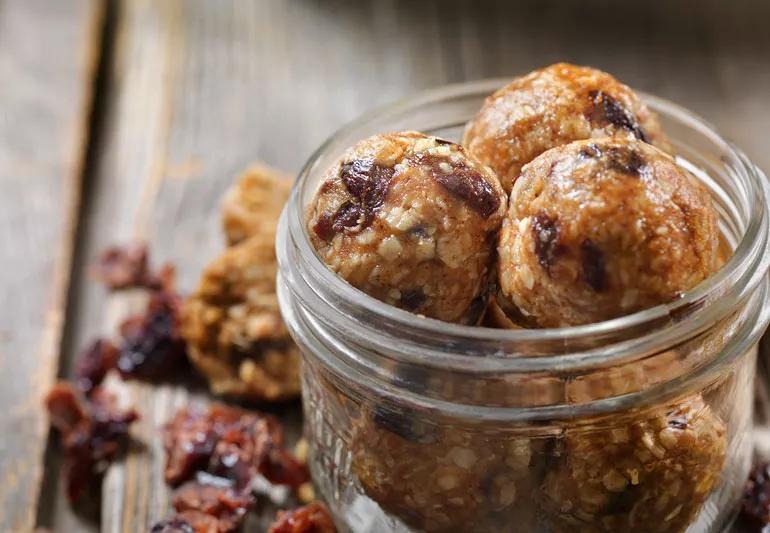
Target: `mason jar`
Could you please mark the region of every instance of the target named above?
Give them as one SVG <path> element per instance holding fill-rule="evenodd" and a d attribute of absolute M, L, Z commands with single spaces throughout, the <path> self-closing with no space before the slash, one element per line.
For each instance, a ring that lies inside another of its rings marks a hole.
<path fill-rule="evenodd" d="M 370 298 L 335 275 L 315 254 L 306 229 L 306 211 L 325 172 L 349 145 L 376 133 L 413 129 L 452 140 L 459 139 L 465 123 L 504 79 L 444 87 L 369 113 L 332 136 L 310 159 L 300 174 L 281 220 L 276 244 L 280 268 L 278 290 L 283 317 L 303 354 L 303 401 L 311 471 L 320 497 L 325 500 L 342 530 L 356 532 L 421 531 L 482 532 L 531 531 L 603 531 L 708 532 L 725 530 L 735 516 L 751 460 L 752 397 L 757 344 L 768 323 L 768 185 L 762 172 L 704 121 L 677 105 L 643 94 L 648 106 L 659 114 L 679 164 L 699 178 L 711 192 L 719 217 L 725 255 L 722 269 L 676 301 L 605 322 L 559 329 L 500 329 L 459 325 L 417 316 Z"/>

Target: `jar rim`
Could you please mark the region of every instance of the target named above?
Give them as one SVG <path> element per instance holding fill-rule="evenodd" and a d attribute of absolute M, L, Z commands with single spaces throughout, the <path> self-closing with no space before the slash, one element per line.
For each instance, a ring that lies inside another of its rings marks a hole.
<path fill-rule="evenodd" d="M 318 171 L 319 160 L 342 138 L 371 122 L 434 102 L 477 93 L 489 94 L 509 82 L 511 78 L 496 78 L 473 82 L 449 85 L 422 92 L 415 96 L 374 109 L 339 129 L 312 154 L 300 173 L 282 217 L 279 232 L 286 232 L 303 263 L 301 280 L 311 291 L 308 302 L 316 315 L 329 324 L 340 318 L 332 315 L 358 308 L 369 315 L 366 324 L 357 323 L 373 335 L 382 330 L 412 332 L 419 338 L 434 337 L 445 340 L 445 346 L 435 351 L 419 345 L 414 351 L 399 345 L 399 353 L 409 362 L 477 371 L 526 371 L 580 367 L 622 358 L 637 352 L 642 338 L 625 343 L 625 348 L 616 344 L 546 357 L 517 354 L 514 358 L 506 350 L 490 351 L 489 355 L 506 356 L 487 358 L 483 363 L 477 355 L 468 355 L 459 345 L 473 341 L 500 346 L 548 342 L 568 345 L 589 337 L 616 338 L 627 332 L 643 329 L 645 325 L 664 322 L 672 326 L 665 332 L 657 332 L 659 344 L 675 342 L 718 321 L 748 296 L 765 277 L 770 255 L 762 252 L 767 246 L 770 187 L 764 174 L 736 147 L 721 136 L 712 125 L 687 109 L 661 98 L 639 92 L 642 99 L 654 110 L 683 122 L 721 147 L 741 180 L 751 211 L 746 227 L 729 260 L 713 275 L 674 301 L 606 321 L 571 327 L 532 329 L 503 329 L 455 324 L 416 315 L 380 301 L 355 288 L 329 269 L 314 250 L 308 233 L 303 202 L 310 175 Z M 286 247 L 277 249 L 282 272 L 289 262 Z M 717 297 L 722 305 L 710 305 Z M 387 340 L 380 347 L 388 348 Z M 686 321 L 677 317 L 691 317 Z"/>

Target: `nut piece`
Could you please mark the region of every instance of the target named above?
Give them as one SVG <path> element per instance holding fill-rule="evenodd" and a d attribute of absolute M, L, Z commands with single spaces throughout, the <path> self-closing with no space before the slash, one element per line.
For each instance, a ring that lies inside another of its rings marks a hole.
<path fill-rule="evenodd" d="M 708 192 L 669 156 L 646 143 L 606 138 L 576 142 L 549 150 L 525 166 L 511 193 L 510 206 L 499 237 L 498 302 L 511 318 L 525 326 L 560 327 L 596 322 L 617 317 L 673 300 L 705 279 L 717 268 L 718 231 L 716 214 Z"/>
<path fill-rule="evenodd" d="M 370 416 L 360 419 L 353 428 L 352 443 L 352 469 L 366 494 L 380 505 L 382 509 L 421 531 L 500 531 L 504 525 L 518 524 L 522 531 L 534 530 L 536 505 L 531 498 L 539 483 L 535 474 L 532 442 L 527 438 L 500 434 L 491 435 L 455 427 L 438 427 L 413 413 L 376 406 Z"/>
<path fill-rule="evenodd" d="M 275 227 L 282 209 L 288 198 L 293 184 L 292 179 L 284 173 L 261 164 L 254 164 L 239 176 L 236 182 L 226 193 L 222 202 L 222 224 L 228 245 L 234 245 L 253 235 L 260 233 L 275 233 Z"/>
<path fill-rule="evenodd" d="M 469 157 L 460 145 L 414 132 L 375 135 L 355 145 L 327 173 L 308 212 L 308 227 L 313 244 L 323 261 L 346 281 L 375 298 L 409 311 L 451 322 L 476 323 L 483 313 L 487 300 L 488 282 L 494 256 L 493 239 L 500 226 L 506 205 L 506 198 L 497 178 L 488 168 Z"/>
<path fill-rule="evenodd" d="M 208 378 L 212 393 L 255 400 L 274 401 L 297 397 L 300 391 L 298 374 L 300 357 L 298 349 L 289 336 L 280 314 L 275 289 L 277 268 L 274 245 L 274 232 L 267 229 L 228 249 L 205 269 L 195 292 L 185 301 L 182 311 L 182 333 L 188 344 L 189 357 L 198 370 Z"/>
<path fill-rule="evenodd" d="M 667 151 L 668 145 L 657 118 L 631 89 L 607 73 L 591 68 L 559 63 L 517 78 L 487 98 L 481 110 L 467 125 L 463 140 L 470 153 L 498 173 L 503 186 L 508 193 L 524 165 L 548 149 L 577 140 L 609 136 L 646 141 Z"/>
<path fill-rule="evenodd" d="M 719 478 L 724 463 L 726 446 L 726 428 L 698 395 L 687 398 L 672 406 L 643 415 L 635 415 L 637 419 L 595 429 L 582 428 L 567 431 L 559 464 L 547 475 L 542 487 L 543 507 L 552 530 L 575 532 L 655 531 L 660 533 L 684 531 L 695 518 Z"/>

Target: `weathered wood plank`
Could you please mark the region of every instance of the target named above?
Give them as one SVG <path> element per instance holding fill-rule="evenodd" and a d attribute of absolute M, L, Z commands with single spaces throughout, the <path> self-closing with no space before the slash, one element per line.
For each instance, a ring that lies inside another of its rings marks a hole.
<path fill-rule="evenodd" d="M 0 3 L 0 204 L 0 255 L 2 259 L 0 327 L 0 394 L 2 439 L 0 445 L 0 529 L 7 531 L 30 531 L 34 525 L 48 428 L 47 417 L 42 409 L 42 399 L 56 374 L 77 219 L 81 172 L 85 154 L 92 82 L 98 51 L 98 39 L 103 5 L 95 1 L 50 2 L 43 0 L 5 0 Z"/>

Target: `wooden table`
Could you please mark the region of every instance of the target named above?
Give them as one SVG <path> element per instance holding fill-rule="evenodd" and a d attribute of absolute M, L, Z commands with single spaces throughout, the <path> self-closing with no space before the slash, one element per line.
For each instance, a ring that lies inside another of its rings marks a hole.
<path fill-rule="evenodd" d="M 74 356 L 93 337 L 106 333 L 139 302 L 133 294 L 110 296 L 88 280 L 86 265 L 105 244 L 147 238 L 157 261 L 174 260 L 180 267 L 181 287 L 191 289 L 203 265 L 223 247 L 218 222 L 218 199 L 237 171 L 257 159 L 294 172 L 329 133 L 365 110 L 425 88 L 458 81 L 518 73 L 561 60 L 593 65 L 608 70 L 635 87 L 667 97 L 700 113 L 741 146 L 762 167 L 770 169 L 767 131 L 770 123 L 770 3 L 705 1 L 641 2 L 534 0 L 527 2 L 304 0 L 0 0 L 0 249 L 2 256 L 0 330 L 0 476 L 0 530 L 27 532 L 39 523 L 63 532 L 99 530 L 92 513 L 74 513 L 63 500 L 57 473 L 60 462 L 40 400 L 56 376 L 68 376 Z M 180 387 L 131 384 L 127 394 L 145 416 L 134 432 L 144 448 L 134 450 L 106 476 L 101 530 L 136 532 L 168 511 L 168 494 L 159 477 L 162 456 L 156 428 L 191 395 Z M 768 397 L 764 359 L 758 388 L 757 443 L 767 449 Z"/>

